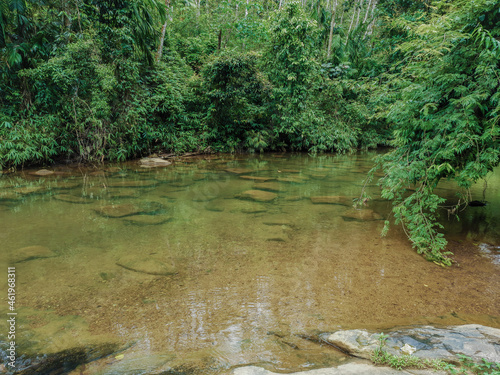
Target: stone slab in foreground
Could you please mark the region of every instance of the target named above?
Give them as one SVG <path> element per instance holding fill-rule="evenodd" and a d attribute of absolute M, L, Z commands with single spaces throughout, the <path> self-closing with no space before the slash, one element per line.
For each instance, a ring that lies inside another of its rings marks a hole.
<path fill-rule="evenodd" d="M 292 373 L 298 375 L 426 375 L 430 374 L 437 375 L 443 375 L 447 373 L 441 372 L 430 370 L 398 370 L 386 367 L 377 367 L 373 365 L 362 363 L 349 363 L 338 367 L 312 370 Z M 247 367 L 243 367 L 233 370 L 232 375 L 280 375 L 280 374 L 266 370 L 262 368 L 254 366 L 249 366 Z"/>
<path fill-rule="evenodd" d="M 439 359 L 450 362 L 458 362 L 457 354 L 466 355 L 476 362 L 480 362 L 483 358 L 491 362 L 500 362 L 500 329 L 473 324 L 443 328 L 437 328 L 428 326 L 400 329 L 384 333 L 389 336 L 384 347 L 387 352 L 396 355 L 411 354 L 418 357 L 428 359 Z M 362 358 L 370 359 L 375 350 L 378 346 L 380 333 L 373 333 L 363 330 L 349 330 L 345 331 L 339 331 L 322 338 L 351 355 Z"/>

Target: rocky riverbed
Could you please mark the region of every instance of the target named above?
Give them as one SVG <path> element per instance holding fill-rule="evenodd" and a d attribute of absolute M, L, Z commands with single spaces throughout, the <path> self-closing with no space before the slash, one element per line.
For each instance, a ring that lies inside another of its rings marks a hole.
<path fill-rule="evenodd" d="M 93 346 L 71 348 L 46 356 L 29 355 L 23 357 L 18 366 L 16 374 L 47 373 L 64 373 L 84 375 L 111 374 L 119 375 L 130 374 L 200 374 L 207 373 L 208 369 L 194 366 L 181 371 L 176 365 L 175 356 L 157 356 L 136 358 L 129 349 L 134 345 L 119 346 L 115 342 Z M 427 326 L 396 328 L 384 333 L 385 341 L 384 350 L 396 356 L 411 355 L 423 359 L 438 359 L 451 363 L 459 363 L 459 354 L 469 357 L 471 361 L 479 363 L 484 360 L 493 363 L 500 363 L 500 329 L 472 324 L 443 328 Z M 381 375 L 404 374 L 446 374 L 435 370 L 410 369 L 403 371 L 374 365 L 369 361 L 380 344 L 380 332 L 356 330 L 342 330 L 332 333 L 325 333 L 306 337 L 309 341 L 315 340 L 318 345 L 330 345 L 332 351 L 340 350 L 352 357 L 347 363 L 334 367 L 305 371 L 293 374 L 308 375 L 337 375 L 360 374 Z M 265 364 L 237 367 L 216 373 L 220 374 L 225 373 L 233 375 L 271 375 L 278 374 L 265 368 Z M 6 358 L 7 352 L 1 352 L 2 359 Z"/>

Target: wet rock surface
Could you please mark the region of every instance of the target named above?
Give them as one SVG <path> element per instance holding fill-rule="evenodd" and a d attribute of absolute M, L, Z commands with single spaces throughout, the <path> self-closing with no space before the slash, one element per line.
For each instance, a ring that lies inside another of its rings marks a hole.
<path fill-rule="evenodd" d="M 45 176 L 52 175 L 56 172 L 49 170 L 46 169 L 42 169 L 35 172 L 32 172 L 29 174 L 39 176 Z"/>
<path fill-rule="evenodd" d="M 451 362 L 458 362 L 457 354 L 466 355 L 476 362 L 480 362 L 483 358 L 491 362 L 500 362 L 500 329 L 473 324 L 443 328 L 438 328 L 427 326 L 395 330 L 387 333 L 388 337 L 384 349 L 388 352 L 395 355 L 407 354 L 413 351 L 412 355 L 422 358 L 433 359 L 440 359 Z M 349 330 L 336 332 L 330 335 L 326 335 L 324 339 L 333 345 L 354 356 L 369 359 L 379 345 L 380 333 L 371 333 L 365 330 Z"/>
<path fill-rule="evenodd" d="M 441 372 L 429 370 L 402 370 L 402 371 L 386 367 L 377 367 L 373 365 L 365 363 L 349 363 L 347 364 L 332 368 L 318 369 L 300 372 L 295 372 L 292 374 L 303 375 L 411 375 L 424 375 L 428 374 L 441 375 L 447 374 L 445 372 Z M 279 373 L 269 371 L 263 368 L 252 366 L 238 368 L 232 371 L 231 375 L 278 375 Z"/>
<path fill-rule="evenodd" d="M 162 167 L 170 166 L 172 163 L 169 161 L 161 158 L 153 157 L 147 157 L 149 158 L 144 158 L 139 160 L 140 165 L 143 167 L 149 168 Z"/>

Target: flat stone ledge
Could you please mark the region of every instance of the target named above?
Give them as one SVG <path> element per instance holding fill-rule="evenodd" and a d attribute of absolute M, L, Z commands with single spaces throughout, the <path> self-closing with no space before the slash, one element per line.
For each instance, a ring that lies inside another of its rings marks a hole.
<path fill-rule="evenodd" d="M 457 354 L 467 355 L 475 362 L 480 362 L 483 358 L 491 362 L 500 362 L 500 329 L 473 324 L 469 325 L 455 326 L 444 328 L 439 328 L 427 326 L 397 329 L 385 333 L 388 337 L 384 347 L 387 352 L 396 355 L 410 354 L 423 359 L 438 359 L 450 362 L 458 362 Z M 349 330 L 345 331 L 339 331 L 332 334 L 323 336 L 324 340 L 353 356 L 361 358 L 370 359 L 379 344 L 380 333 L 374 333 L 363 330 Z"/>
<path fill-rule="evenodd" d="M 446 375 L 447 372 L 430 370 L 398 370 L 387 367 L 380 367 L 365 363 L 350 363 L 332 368 L 318 369 L 292 373 L 290 374 L 303 375 L 432 375 Z M 250 366 L 246 367 L 241 367 L 234 370 L 230 375 L 283 375 L 278 373 L 272 372 L 256 366 Z"/>

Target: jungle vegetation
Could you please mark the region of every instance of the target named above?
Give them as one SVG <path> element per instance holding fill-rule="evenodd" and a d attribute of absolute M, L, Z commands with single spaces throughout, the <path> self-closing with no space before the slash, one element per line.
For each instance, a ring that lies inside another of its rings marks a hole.
<path fill-rule="evenodd" d="M 393 147 L 376 161 L 385 176 L 379 180 L 384 197 L 393 201 L 395 222 L 402 223 L 417 251 L 438 264 L 451 264 L 437 218 L 445 200 L 433 192 L 439 180 L 454 180 L 463 191 L 457 205 L 446 209 L 452 213 L 468 201 L 467 189 L 499 164 L 500 0 L 132 0 L 3 0 L 0 4 L 0 165 L 3 169 L 65 161 L 97 163 L 107 160 L 121 161 L 157 152 L 256 152 L 282 150 L 306 151 L 311 153 L 341 152 L 385 146 Z"/>

